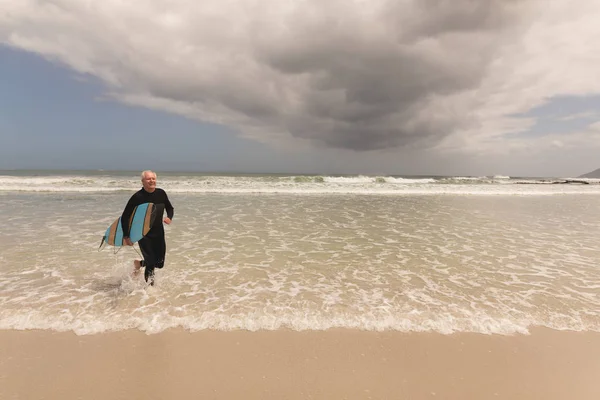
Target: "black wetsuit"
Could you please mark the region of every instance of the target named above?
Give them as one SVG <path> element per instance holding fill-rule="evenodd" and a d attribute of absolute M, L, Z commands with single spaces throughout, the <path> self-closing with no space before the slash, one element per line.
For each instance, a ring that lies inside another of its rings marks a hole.
<path fill-rule="evenodd" d="M 145 237 L 138 242 L 143 257 L 142 264 L 145 268 L 144 275 L 147 283 L 149 279 L 153 284 L 154 268 L 163 268 L 166 254 L 166 247 L 164 227 L 162 222 L 163 214 L 156 216 L 152 227 Z M 146 203 L 163 204 L 168 217 L 172 220 L 174 213 L 174 209 L 169 200 L 165 191 L 161 189 L 157 188 L 151 194 L 142 188 L 131 197 L 128 202 L 121 217 L 121 224 L 124 237 L 129 237 L 129 226 L 122 221 L 129 221 L 135 207 L 141 204 Z"/>

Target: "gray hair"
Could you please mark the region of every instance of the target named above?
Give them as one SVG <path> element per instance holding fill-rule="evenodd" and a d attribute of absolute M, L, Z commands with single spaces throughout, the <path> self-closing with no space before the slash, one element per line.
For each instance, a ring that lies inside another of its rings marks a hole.
<path fill-rule="evenodd" d="M 143 180 L 145 178 L 145 174 L 147 173 L 151 173 L 152 174 L 156 177 L 157 177 L 157 175 L 154 171 L 150 170 L 146 170 L 141 173 L 141 179 Z"/>

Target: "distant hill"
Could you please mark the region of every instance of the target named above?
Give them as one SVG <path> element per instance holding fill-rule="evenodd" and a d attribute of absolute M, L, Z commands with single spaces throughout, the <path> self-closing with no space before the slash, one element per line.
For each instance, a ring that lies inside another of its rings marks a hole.
<path fill-rule="evenodd" d="M 580 176 L 577 178 L 600 178 L 600 168 L 588 173 Z"/>

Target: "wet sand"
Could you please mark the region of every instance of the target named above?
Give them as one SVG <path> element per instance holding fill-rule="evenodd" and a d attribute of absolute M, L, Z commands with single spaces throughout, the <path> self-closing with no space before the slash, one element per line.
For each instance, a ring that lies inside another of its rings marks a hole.
<path fill-rule="evenodd" d="M 230 332 L 170 330 L 159 334 L 148 335 L 138 330 L 80 336 L 68 332 L 0 330 L 0 399 L 12 399 L 267 399 L 545 399 L 600 400 L 600 333 L 563 332 L 536 328 L 530 334 L 509 336 L 470 334 L 441 335 L 437 334 L 335 330 L 321 332 L 263 331 L 258 332 L 236 331 Z"/>

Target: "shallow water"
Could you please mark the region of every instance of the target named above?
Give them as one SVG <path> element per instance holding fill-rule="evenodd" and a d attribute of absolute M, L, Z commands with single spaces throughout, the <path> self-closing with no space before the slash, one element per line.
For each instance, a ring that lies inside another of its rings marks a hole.
<path fill-rule="evenodd" d="M 561 329 L 600 331 L 600 251 L 596 242 L 600 234 L 600 193 L 597 186 L 540 185 L 472 184 L 444 184 L 452 189 L 434 192 L 442 184 L 418 182 L 425 194 L 414 192 L 395 194 L 366 191 L 278 191 L 214 190 L 207 192 L 193 190 L 208 178 L 170 176 L 163 179 L 176 213 L 172 224 L 166 227 L 168 253 L 165 269 L 157 271 L 157 286 L 147 287 L 141 277 L 131 278 L 132 259 L 139 258 L 133 248 L 97 250 L 105 229 L 119 214 L 137 186 L 121 177 L 84 177 L 68 178 L 86 180 L 89 190 L 0 190 L 0 244 L 0 329 L 35 329 L 72 330 L 79 334 L 136 328 L 152 334 L 177 325 L 190 330 L 273 329 L 318 330 L 339 327 L 378 330 L 505 333 L 522 332 L 535 325 Z M 55 185 L 57 177 L 9 177 L 15 180 L 37 179 L 44 185 Z M 98 181 L 107 182 L 112 179 L 124 187 L 115 191 L 99 189 Z M 356 180 L 340 185 L 377 185 Z M 291 177 L 289 187 L 303 186 Z M 481 193 L 468 192 L 475 185 Z M 177 182 L 189 182 L 190 189 Z M 330 183 L 309 183 L 328 187 Z M 245 187 L 264 185 L 252 182 Z"/>

